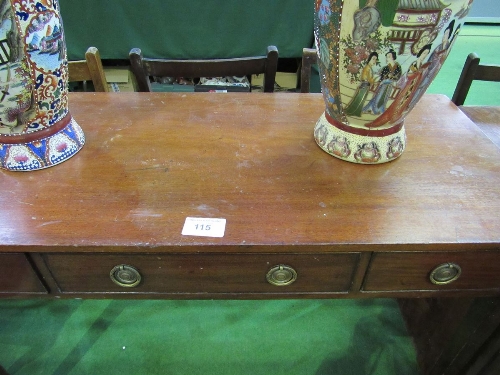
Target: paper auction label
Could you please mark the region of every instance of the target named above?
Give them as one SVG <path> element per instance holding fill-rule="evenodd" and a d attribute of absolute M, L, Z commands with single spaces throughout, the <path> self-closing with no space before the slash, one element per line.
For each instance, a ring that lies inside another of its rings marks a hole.
<path fill-rule="evenodd" d="M 187 217 L 184 224 L 182 231 L 182 235 L 194 236 L 217 237 L 223 237 L 224 235 L 226 223 L 226 219 L 216 218 L 205 218 Z"/>

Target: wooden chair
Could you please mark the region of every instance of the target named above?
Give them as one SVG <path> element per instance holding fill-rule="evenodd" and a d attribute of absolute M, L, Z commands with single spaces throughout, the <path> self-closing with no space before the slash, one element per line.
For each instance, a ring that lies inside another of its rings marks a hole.
<path fill-rule="evenodd" d="M 484 106 L 477 106 L 463 105 L 473 80 L 490 81 L 500 82 L 500 65 L 483 65 L 479 64 L 480 60 L 479 56 L 474 53 L 470 53 L 466 60 L 451 101 L 456 104 L 463 113 L 472 120 L 493 143 L 500 147 L 500 129 L 494 119 L 497 115 L 495 111 L 495 107 L 491 107 L 491 110 Z"/>
<path fill-rule="evenodd" d="M 274 46 L 268 46 L 266 56 L 260 56 L 225 59 L 189 60 L 154 59 L 143 57 L 140 48 L 133 48 L 129 54 L 131 69 L 135 76 L 138 84 L 138 91 L 143 92 L 151 92 L 150 76 L 167 77 L 187 77 L 191 78 L 208 77 L 239 76 L 245 76 L 255 74 L 264 74 L 264 92 L 273 92 L 277 68 L 278 56 L 278 49 Z"/>
<path fill-rule="evenodd" d="M 302 61 L 301 65 L 300 78 L 300 93 L 310 93 L 311 70 L 313 65 L 317 63 L 317 56 L 316 49 L 312 48 L 303 48 Z"/>
<path fill-rule="evenodd" d="M 69 79 L 70 82 L 83 81 L 92 81 L 94 86 L 94 90 L 98 92 L 109 92 L 109 90 L 105 76 L 102 63 L 98 49 L 94 47 L 89 47 L 85 55 L 86 60 L 72 61 L 68 61 Z"/>
<path fill-rule="evenodd" d="M 480 59 L 478 55 L 474 53 L 470 53 L 466 60 L 454 93 L 452 98 L 452 102 L 459 106 L 463 105 L 473 80 L 492 81 L 500 82 L 500 65 L 479 65 Z"/>

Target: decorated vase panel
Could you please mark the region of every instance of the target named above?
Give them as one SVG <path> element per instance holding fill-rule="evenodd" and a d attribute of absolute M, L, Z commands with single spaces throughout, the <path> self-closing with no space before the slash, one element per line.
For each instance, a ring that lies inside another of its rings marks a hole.
<path fill-rule="evenodd" d="M 387 136 L 387 129 L 398 127 L 406 115 L 416 104 L 438 72 L 456 39 L 472 1 L 465 0 L 316 0 L 315 33 L 322 90 L 326 106 L 326 115 L 345 126 L 366 130 L 385 130 Z"/>
<path fill-rule="evenodd" d="M 0 167 L 9 170 L 27 171 L 46 168 L 64 161 L 80 150 L 85 140 L 81 129 L 71 116 L 68 109 L 68 67 L 63 27 L 57 0 L 0 0 Z"/>

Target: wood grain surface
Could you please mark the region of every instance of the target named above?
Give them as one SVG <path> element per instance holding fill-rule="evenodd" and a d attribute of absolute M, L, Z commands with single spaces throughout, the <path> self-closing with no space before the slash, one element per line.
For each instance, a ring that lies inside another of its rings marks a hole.
<path fill-rule="evenodd" d="M 114 252 L 228 252 L 246 249 L 252 252 L 284 252 L 393 251 L 498 249 L 500 241 L 500 154 L 494 144 L 445 96 L 427 94 L 406 119 L 407 149 L 399 159 L 383 165 L 358 165 L 339 160 L 323 152 L 314 141 L 313 128 L 324 107 L 321 94 L 107 93 L 72 93 L 69 97 L 70 112 L 86 133 L 86 145 L 75 157 L 53 168 L 29 173 L 1 171 L 0 205 L 3 209 L 0 224 L 0 252 L 34 251 L 39 252 L 83 251 Z M 226 218 L 227 222 L 224 238 L 183 236 L 181 232 L 186 217 Z"/>
<path fill-rule="evenodd" d="M 495 145 L 500 149 L 500 107 L 488 106 L 460 106 L 459 108 L 474 122 Z"/>

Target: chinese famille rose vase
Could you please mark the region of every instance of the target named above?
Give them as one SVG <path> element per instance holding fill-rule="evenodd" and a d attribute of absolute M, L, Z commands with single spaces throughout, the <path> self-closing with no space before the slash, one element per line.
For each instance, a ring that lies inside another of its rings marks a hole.
<path fill-rule="evenodd" d="M 442 66 L 459 32 L 473 0 L 315 0 L 315 38 L 322 91 L 326 108 L 316 125 L 314 133 L 316 141 L 323 150 L 338 158 L 355 163 L 372 164 L 388 162 L 401 155 L 406 145 L 404 122 L 405 117 L 417 103 Z"/>
<path fill-rule="evenodd" d="M 30 171 L 46 168 L 65 161 L 81 149 L 85 140 L 82 130 L 69 114 L 67 93 L 68 77 L 66 50 L 63 29 L 57 0 L 0 0 L 0 168 L 15 171 Z"/>

